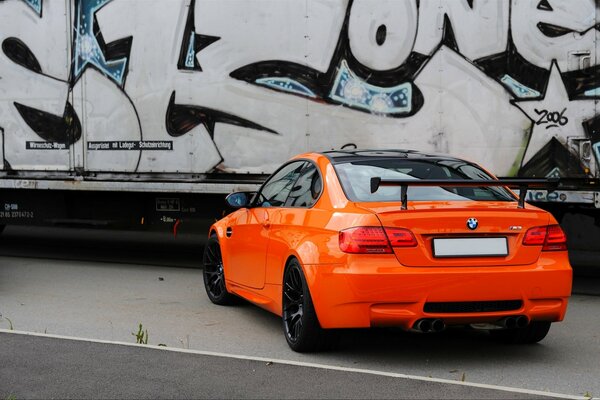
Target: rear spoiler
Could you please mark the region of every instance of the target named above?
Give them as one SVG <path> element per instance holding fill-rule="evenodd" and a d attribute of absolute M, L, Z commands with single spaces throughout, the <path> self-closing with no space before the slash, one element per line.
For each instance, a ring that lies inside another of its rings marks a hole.
<path fill-rule="evenodd" d="M 400 186 L 401 192 L 402 210 L 407 209 L 407 190 L 409 186 L 417 186 L 462 187 L 495 187 L 502 186 L 519 189 L 518 208 L 524 208 L 527 190 L 531 188 L 553 190 L 557 188 L 560 180 L 556 178 L 546 179 L 497 179 L 493 180 L 445 179 L 416 179 L 412 180 L 392 179 L 383 179 L 380 177 L 372 177 L 370 183 L 371 193 L 375 193 L 381 186 Z"/>

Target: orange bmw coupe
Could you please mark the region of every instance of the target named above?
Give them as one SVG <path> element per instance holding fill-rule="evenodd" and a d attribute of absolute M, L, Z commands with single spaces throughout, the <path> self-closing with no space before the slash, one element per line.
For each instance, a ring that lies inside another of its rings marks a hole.
<path fill-rule="evenodd" d="M 209 298 L 214 304 L 225 305 L 239 296 L 282 317 L 284 334 L 289 346 L 296 351 L 314 351 L 327 347 L 338 328 L 361 328 L 377 326 L 394 326 L 421 332 L 437 332 L 454 325 L 468 325 L 487 330 L 497 339 L 513 343 L 536 343 L 546 336 L 552 323 L 563 320 L 571 290 L 572 272 L 568 259 L 565 235 L 551 214 L 526 203 L 524 199 L 528 188 L 549 186 L 548 180 L 497 179 L 478 165 L 456 158 L 405 150 L 366 151 L 354 150 L 302 154 L 285 163 L 265 182 L 257 193 L 239 192 L 230 194 L 225 201 L 236 210 L 211 226 L 203 258 L 205 287 Z M 519 196 L 507 188 L 519 187 Z"/>

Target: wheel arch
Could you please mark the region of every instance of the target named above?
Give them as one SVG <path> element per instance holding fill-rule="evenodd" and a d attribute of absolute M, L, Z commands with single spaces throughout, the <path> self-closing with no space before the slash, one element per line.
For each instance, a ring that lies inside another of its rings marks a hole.
<path fill-rule="evenodd" d="M 281 275 L 282 289 L 283 291 L 283 283 L 285 271 L 287 268 L 291 260 L 297 260 L 300 267 L 303 273 L 307 284 L 307 288 L 314 302 L 313 294 L 311 289 L 314 284 L 316 276 L 314 267 L 315 265 L 311 263 L 305 263 L 300 254 L 295 251 L 291 251 L 289 255 L 288 255 L 281 271 Z M 317 312 L 317 318 L 319 313 Z"/>
<path fill-rule="evenodd" d="M 221 254 L 223 266 L 226 276 L 229 268 L 228 245 L 225 239 L 225 226 L 223 220 L 221 220 L 216 222 L 210 226 L 208 235 L 207 240 L 211 238 L 214 234 L 218 240 L 221 251 Z"/>

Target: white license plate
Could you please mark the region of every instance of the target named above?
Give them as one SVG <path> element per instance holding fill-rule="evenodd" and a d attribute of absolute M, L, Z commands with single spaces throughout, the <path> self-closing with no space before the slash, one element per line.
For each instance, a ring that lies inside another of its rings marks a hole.
<path fill-rule="evenodd" d="M 441 238 L 433 239 L 433 255 L 436 257 L 464 257 L 495 256 L 504 256 L 508 255 L 507 239 L 503 236 L 498 238 Z"/>

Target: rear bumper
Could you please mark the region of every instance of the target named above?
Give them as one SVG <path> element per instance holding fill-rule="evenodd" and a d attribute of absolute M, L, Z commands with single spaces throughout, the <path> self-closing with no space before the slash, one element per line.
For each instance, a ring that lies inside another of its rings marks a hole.
<path fill-rule="evenodd" d="M 510 315 L 526 315 L 530 320 L 561 321 L 565 315 L 572 284 L 572 272 L 566 252 L 544 253 L 535 264 L 523 266 L 497 267 L 401 267 L 394 256 L 381 255 L 349 258 L 348 264 L 322 265 L 305 265 L 304 267 L 311 294 L 320 323 L 325 328 L 353 328 L 377 326 L 396 326 L 408 329 L 420 318 L 442 318 L 447 325 L 486 322 L 493 322 Z M 423 310 L 426 302 L 481 302 L 519 299 L 523 303 L 519 308 L 508 311 L 476 312 L 428 313 Z"/>

